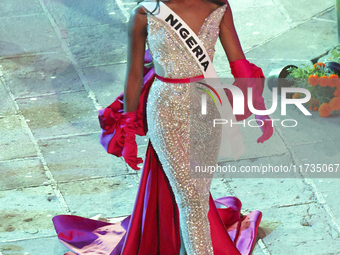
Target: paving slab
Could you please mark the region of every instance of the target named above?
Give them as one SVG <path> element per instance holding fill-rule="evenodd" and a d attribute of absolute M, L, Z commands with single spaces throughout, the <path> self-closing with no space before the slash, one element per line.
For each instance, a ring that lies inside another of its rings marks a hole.
<path fill-rule="evenodd" d="M 86 135 L 80 136 L 76 136 L 65 138 L 41 140 L 38 142 L 47 164 L 54 177 L 58 181 L 64 181 L 98 177 L 112 176 L 126 174 L 126 166 L 124 161 L 120 158 L 108 154 L 99 142 L 99 133 L 97 134 Z"/>
<path fill-rule="evenodd" d="M 12 116 L 8 116 L 0 119 L 0 161 L 18 158 L 33 157 L 37 155 L 36 150 L 33 144 L 30 139 L 29 135 L 29 131 L 23 127 L 25 124 L 19 116 L 13 115 Z"/>
<path fill-rule="evenodd" d="M 336 149 L 339 145 L 340 140 L 334 137 L 334 139 L 326 140 L 322 142 L 315 142 L 311 144 L 299 145 L 293 146 L 294 151 L 300 159 L 302 164 L 309 164 L 309 170 L 307 170 L 312 179 L 313 177 L 324 178 L 340 178 L 340 150 Z M 321 169 L 315 168 L 319 163 L 322 168 Z"/>
<path fill-rule="evenodd" d="M 57 181 L 79 180 L 83 179 L 110 176 L 115 176 L 128 173 L 133 174 L 140 174 L 140 171 L 137 172 L 128 166 L 123 159 L 107 153 L 100 143 L 100 133 L 95 133 L 93 134 L 72 136 L 49 139 L 42 139 L 38 140 L 38 144 L 41 150 L 48 167 Z M 136 136 L 136 140 L 138 148 L 138 156 L 145 160 L 145 155 L 147 147 L 148 139 L 145 137 Z"/>
<path fill-rule="evenodd" d="M 35 239 L 21 240 L 10 242 L 0 242 L 0 251 L 5 255 L 36 255 L 40 254 L 49 255 L 61 255 L 69 251 L 64 245 L 60 243 L 56 235 L 52 236 L 43 237 Z"/>
<path fill-rule="evenodd" d="M 324 13 L 317 15 L 314 17 L 312 18 L 315 19 L 320 19 L 327 20 L 332 23 L 337 23 L 337 15 L 336 8 L 334 5 L 334 7 Z"/>
<path fill-rule="evenodd" d="M 5 116 L 12 115 L 16 113 L 16 110 L 13 102 L 7 91 L 3 85 L 1 81 L 0 82 L 0 99 L 1 97 L 0 106 L 0 118 L 4 117 Z"/>
<path fill-rule="evenodd" d="M 273 229 L 264 229 L 264 233 L 262 233 L 265 237 L 262 238 L 270 254 L 311 254 L 316 255 L 335 254 L 339 254 L 339 234 L 331 223 L 329 215 L 316 203 L 306 205 L 302 205 L 291 207 L 281 207 L 277 209 L 270 208 L 262 210 L 264 219 L 275 224 L 271 225 L 276 227 Z"/>
<path fill-rule="evenodd" d="M 17 99 L 17 102 L 21 110 L 21 111 L 34 135 L 36 138 L 53 137 L 64 135 L 79 134 L 90 133 L 99 131 L 98 128 L 99 124 L 97 111 L 94 106 L 86 91 L 79 91 L 81 92 L 65 93 L 34 98 Z"/>
<path fill-rule="evenodd" d="M 304 64 L 310 65 L 312 62 L 307 56 L 305 59 L 299 58 L 295 58 L 292 56 L 289 58 L 279 59 L 281 58 L 276 58 L 266 54 L 262 54 L 254 55 L 248 58 L 248 53 L 246 53 L 246 57 L 248 61 L 256 65 L 261 68 L 263 72 L 266 79 L 270 73 L 275 73 L 282 70 L 285 66 L 290 65 L 301 66 Z M 230 68 L 228 60 L 223 50 L 222 46 L 216 46 L 216 52 L 214 60 L 214 65 L 217 73 L 220 79 L 227 78 L 233 78 Z M 271 103 L 271 93 L 266 84 L 264 94 L 265 99 L 270 99 Z M 218 40 L 217 45 L 220 44 Z"/>
<path fill-rule="evenodd" d="M 247 57 L 254 58 L 264 56 L 274 59 L 289 59 L 293 58 L 298 59 L 312 59 L 321 54 L 327 49 L 332 48 L 338 44 L 337 31 L 337 24 L 326 21 L 323 21 L 312 19 L 283 34 L 273 39 L 259 47 L 247 53 Z"/>
<path fill-rule="evenodd" d="M 339 129 L 340 120 L 339 115 L 340 117 L 340 112 L 332 112 L 330 116 L 326 118 L 320 117 L 318 112 L 314 112 L 310 111 L 311 116 L 306 116 L 297 108 L 293 105 L 288 105 L 287 110 L 287 116 L 281 116 L 281 108 L 279 103 L 277 110 L 272 114 L 272 118 L 284 120 L 285 119 L 292 119 L 297 121 L 297 126 L 293 128 L 284 128 L 281 124 L 280 128 L 283 134 L 291 145 L 308 144 L 327 141 L 339 140 L 340 138 L 337 134 Z"/>
<path fill-rule="evenodd" d="M 110 178 L 104 178 L 74 182 L 60 183 L 58 186 L 71 210 L 72 214 L 84 217 L 92 217 L 100 214 L 104 217 L 117 217 L 131 214 L 133 209 L 135 199 L 137 192 L 139 180 L 135 178 L 135 175 L 121 175 Z"/>
<path fill-rule="evenodd" d="M 83 85 L 75 69 L 65 53 L 60 53 L 56 54 L 49 54 L 35 55 L 11 58 L 3 59 L 1 62 L 4 74 L 4 78 L 8 87 L 10 87 L 11 91 L 15 97 L 33 97 L 49 93 L 56 93 L 60 92 L 85 90 Z"/>
<path fill-rule="evenodd" d="M 124 90 L 125 77 L 126 69 L 126 63 L 122 64 L 108 65 L 99 66 L 84 68 L 83 70 L 86 77 L 92 90 L 96 96 L 98 102 L 102 107 L 106 107 L 110 105 Z"/>
<path fill-rule="evenodd" d="M 334 7 L 336 1 L 332 0 L 326 0 L 311 4 L 311 2 L 307 0 L 295 1 L 285 0 L 281 0 L 279 1 L 286 11 L 291 19 L 295 22 L 300 22 L 306 20 L 307 20 L 311 17 L 317 15 L 320 11 L 321 10 L 325 10 L 328 8 Z"/>
<path fill-rule="evenodd" d="M 125 19 L 115 1 L 111 0 L 106 1 L 102 0 L 93 1 L 71 0 L 66 1 L 62 0 L 44 0 L 44 2 L 49 11 L 60 28 L 67 28 L 80 27 L 95 26 L 105 24 L 110 24 L 115 22 L 123 18 Z"/>
<path fill-rule="evenodd" d="M 39 159 L 37 158 L 26 158 L 24 159 L 20 159 L 8 161 L 0 161 L 0 167 L 2 176 L 0 180 L 0 190 L 9 190 L 18 188 L 22 188 L 32 186 L 39 186 L 47 183 L 48 179 L 45 175 L 44 169 Z"/>
<path fill-rule="evenodd" d="M 313 178 L 312 180 L 320 193 L 325 193 L 324 198 L 330 197 L 330 199 L 334 199 L 333 202 L 339 198 L 338 194 L 335 192 L 333 191 L 335 190 L 339 187 L 340 183 L 340 179 L 338 178 Z M 332 191 L 335 194 L 331 195 Z"/>
<path fill-rule="evenodd" d="M 247 211 L 258 210 L 262 210 L 268 208 L 273 208 L 290 207 L 292 212 L 296 211 L 294 207 L 291 206 L 302 204 L 308 204 L 316 201 L 312 189 L 307 185 L 301 179 L 295 178 L 288 179 L 270 178 L 248 179 L 234 178 L 225 180 L 226 184 L 233 190 L 236 196 L 242 201 L 243 209 Z"/>
<path fill-rule="evenodd" d="M 303 59 L 298 59 L 300 58 L 295 59 L 294 60 L 293 55 L 292 58 L 280 59 L 271 58 L 271 56 L 263 55 L 262 56 L 258 55 L 260 56 L 246 58 L 252 63 L 253 63 L 261 68 L 263 72 L 265 77 L 268 78 L 269 75 L 273 75 L 274 73 L 278 74 L 283 68 L 289 65 L 301 66 L 305 64 L 306 65 L 311 65 L 312 63 L 309 58 Z M 272 91 L 268 86 L 267 79 L 266 82 L 264 93 L 264 97 L 268 102 L 272 102 Z"/>
<path fill-rule="evenodd" d="M 28 16 L 10 17 L 2 19 L 0 25 L 0 32 L 1 36 L 0 45 L 0 56 L 9 56 L 26 54 L 31 53 L 39 53 L 49 51 L 61 51 L 60 42 L 50 22 L 46 16 L 42 14 L 38 14 L 36 15 Z"/>
<path fill-rule="evenodd" d="M 252 253 L 252 255 L 263 255 L 263 252 L 261 247 L 257 244 L 256 244 Z"/>
<path fill-rule="evenodd" d="M 138 136 L 136 134 L 136 140 L 138 148 L 138 152 L 137 156 L 142 158 L 144 162 L 144 159 L 148 146 L 149 139 L 148 136 L 142 136 L 144 137 Z"/>
<path fill-rule="evenodd" d="M 323 197 L 319 199 L 325 200 L 324 201 L 335 216 L 338 225 L 340 223 L 338 219 L 340 215 L 339 202 L 339 196 L 337 192 L 340 182 L 339 176 L 340 166 L 340 157 L 339 150 L 333 149 L 338 147 L 339 142 L 338 138 L 330 141 L 318 142 L 311 144 L 303 145 L 299 145 L 293 146 L 294 151 L 300 159 L 302 164 L 309 167 L 308 174 L 309 177 L 313 179 L 309 180 L 314 184 L 316 190 L 315 191 Z M 318 168 L 318 164 L 321 169 L 320 171 Z"/>
<path fill-rule="evenodd" d="M 0 3 L 0 16 L 1 18 L 14 16 L 29 15 L 40 13 L 44 12 L 38 0 L 2 0 Z"/>
<path fill-rule="evenodd" d="M 21 239 L 42 237 L 55 234 L 54 228 L 51 220 L 54 215 L 63 214 L 59 207 L 59 203 L 51 187 L 49 186 L 39 186 L 41 187 L 27 188 L 19 188 L 15 190 L 0 191 L 0 238 L 1 242 Z"/>
<path fill-rule="evenodd" d="M 340 225 L 339 216 L 340 218 L 340 212 L 339 208 L 340 204 L 340 198 L 337 192 L 334 191 L 334 187 L 333 190 L 329 191 L 321 191 L 321 193 L 323 196 L 330 210 L 334 216 L 337 224 Z M 320 189 L 320 186 L 318 182 L 316 182 L 316 186 Z M 335 190 L 339 187 L 339 183 L 338 183 L 335 189 Z"/>
<path fill-rule="evenodd" d="M 229 2 L 231 9 L 236 11 L 241 10 L 248 10 L 255 7 L 259 8 L 260 7 L 265 7 L 272 6 L 272 7 L 276 6 L 276 3 L 273 1 L 252 0 L 251 0 L 231 0 L 227 1 Z"/>
<path fill-rule="evenodd" d="M 74 28 L 65 30 L 61 30 L 65 37 L 65 39 L 72 53 L 78 64 L 82 67 L 122 63 L 126 62 L 127 46 L 127 33 L 126 24 L 118 23 L 120 24 L 108 25 L 101 25 L 93 27 L 88 27 Z M 114 40 L 113 35 L 119 35 L 119 40 Z"/>
<path fill-rule="evenodd" d="M 273 6 L 264 6 L 260 7 L 250 7 L 249 9 L 233 11 L 233 15 L 235 27 L 238 33 L 243 50 L 246 51 L 254 47 L 261 45 L 268 40 L 288 31 L 290 29 L 290 25 L 287 21 L 285 16 L 281 13 L 279 9 L 273 8 Z"/>

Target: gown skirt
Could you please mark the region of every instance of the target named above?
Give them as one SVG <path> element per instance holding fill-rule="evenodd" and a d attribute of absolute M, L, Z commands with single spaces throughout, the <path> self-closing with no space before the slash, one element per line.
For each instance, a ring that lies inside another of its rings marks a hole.
<path fill-rule="evenodd" d="M 261 220 L 262 212 L 256 210 L 246 215 L 241 214 L 241 201 L 235 197 L 223 197 L 213 200 L 209 190 L 212 176 L 197 175 L 193 178 L 193 170 L 196 165 L 216 165 L 218 155 L 221 129 L 212 129 L 208 121 L 219 116 L 212 99 L 207 101 L 209 111 L 207 115 L 201 115 L 201 95 L 203 90 L 198 89 L 201 85 L 194 82 L 182 84 L 166 83 L 155 79 L 155 73 L 153 68 L 144 68 L 144 82 L 137 111 L 140 117 L 140 135 L 148 134 L 149 140 L 137 194 L 132 214 L 116 224 L 70 215 L 59 215 L 52 218 L 59 239 L 64 245 L 77 254 L 126 255 L 176 255 L 180 254 L 182 234 L 187 255 L 197 254 L 232 255 L 250 255 L 256 239 L 257 230 Z M 103 130 L 101 142 L 109 153 L 119 148 L 119 142 L 114 140 L 119 130 L 117 123 L 117 113 L 123 109 L 123 92 L 112 105 L 99 112 L 100 123 Z"/>

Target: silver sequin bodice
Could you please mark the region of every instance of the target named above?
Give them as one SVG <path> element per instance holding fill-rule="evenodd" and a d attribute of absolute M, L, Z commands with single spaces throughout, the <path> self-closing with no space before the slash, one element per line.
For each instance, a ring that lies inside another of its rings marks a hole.
<path fill-rule="evenodd" d="M 181 41 L 176 33 L 171 29 L 170 25 L 159 19 L 151 14 L 148 13 L 148 36 L 147 41 L 148 47 L 153 57 L 153 60 L 163 67 L 165 72 L 164 77 L 169 78 L 185 78 L 197 76 L 202 74 L 201 70 L 193 57 L 184 44 Z M 219 25 L 227 6 L 226 4 L 214 10 L 205 20 L 198 34 L 198 37 L 208 52 L 210 59 L 213 59 L 215 50 L 214 49 L 219 33 Z"/>

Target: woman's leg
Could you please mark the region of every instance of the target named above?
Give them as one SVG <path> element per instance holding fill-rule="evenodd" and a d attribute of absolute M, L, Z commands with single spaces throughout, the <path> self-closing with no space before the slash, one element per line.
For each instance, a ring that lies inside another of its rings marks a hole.
<path fill-rule="evenodd" d="M 207 119 L 202 123 L 202 117 L 200 113 L 200 95 L 197 91 L 196 85 L 182 84 L 184 85 L 155 82 L 150 91 L 147 107 L 147 118 L 149 131 L 148 135 L 172 187 L 179 210 L 180 218 L 180 226 L 187 255 L 213 255 L 213 250 L 211 240 L 209 220 L 207 216 L 209 209 L 209 192 L 212 178 L 192 178 L 190 169 L 193 165 L 216 164 L 217 156 L 217 152 L 211 151 L 214 147 L 218 150 L 218 142 L 220 138 L 220 132 L 215 133 L 208 129 L 213 125 L 207 125 Z M 216 112 L 212 110 L 214 107 L 214 103 L 210 102 L 212 115 L 207 118 L 216 117 Z"/>

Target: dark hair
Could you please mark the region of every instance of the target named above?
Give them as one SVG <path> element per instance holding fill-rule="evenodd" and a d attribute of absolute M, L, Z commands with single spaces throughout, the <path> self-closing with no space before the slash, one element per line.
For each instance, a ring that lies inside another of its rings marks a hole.
<path fill-rule="evenodd" d="M 226 1 L 220 0 L 206 0 L 208 1 L 216 4 L 220 6 L 224 5 L 225 3 L 226 5 Z M 149 13 L 152 13 L 156 11 L 159 7 L 159 4 L 161 0 L 156 0 L 157 3 L 155 9 L 151 12 Z M 141 0 L 137 1 L 137 3 L 138 4 L 144 1 L 145 0 Z"/>

